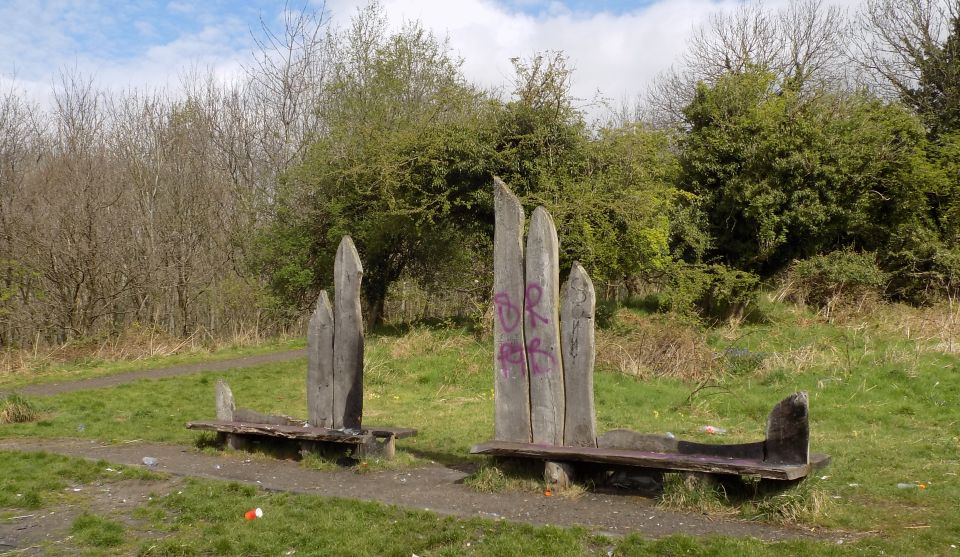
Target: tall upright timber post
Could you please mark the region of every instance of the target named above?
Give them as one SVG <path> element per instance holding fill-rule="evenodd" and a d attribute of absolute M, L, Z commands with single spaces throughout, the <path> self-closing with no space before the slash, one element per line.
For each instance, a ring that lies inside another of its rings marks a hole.
<path fill-rule="evenodd" d="M 525 216 L 522 206 L 517 198 L 499 178 L 494 178 L 495 224 L 494 255 L 494 350 L 495 384 L 495 438 L 504 441 L 531 442 L 530 401 L 524 331 L 524 294 L 525 284 L 523 246 Z"/>
<path fill-rule="evenodd" d="M 334 314 L 326 291 L 321 291 L 308 326 L 307 343 L 307 393 L 308 421 L 313 427 L 333 428 L 334 338 Z"/>
<path fill-rule="evenodd" d="M 524 333 L 527 343 L 526 347 L 529 372 L 531 420 L 534 443 L 562 445 L 565 413 L 564 372 L 560 346 L 559 317 L 559 244 L 553 219 L 543 207 L 536 207 L 532 216 L 527 240 L 526 261 L 526 276 Z"/>
<path fill-rule="evenodd" d="M 360 287 L 363 271 L 358 253 L 351 238 L 345 235 L 337 250 L 334 269 L 335 301 L 333 368 L 333 428 L 359 429 L 361 425 L 363 397 L 363 366 L 364 344 L 363 329 L 360 300 Z"/>
<path fill-rule="evenodd" d="M 595 290 L 584 268 L 575 262 L 561 300 L 559 284 L 559 242 L 552 216 L 541 206 L 532 214 L 525 252 L 523 243 L 524 213 L 519 201 L 499 178 L 494 178 L 495 215 L 494 286 L 495 435 L 497 440 L 555 445 L 597 446 L 593 394 Z M 568 465 L 546 461 L 544 475 L 549 483 L 568 485 L 572 471 Z"/>
<path fill-rule="evenodd" d="M 315 427 L 359 429 L 362 421 L 363 369 L 364 342 L 360 301 L 360 288 L 363 272 L 358 253 L 350 237 L 344 236 L 338 248 L 334 266 L 335 297 L 332 306 L 326 291 L 321 291 L 308 325 L 307 344 L 307 392 L 308 422 Z"/>
<path fill-rule="evenodd" d="M 563 291 L 560 316 L 561 344 L 563 356 L 565 391 L 566 396 L 563 446 L 597 447 L 596 425 L 593 392 L 593 373 L 595 361 L 595 320 L 596 298 L 594 286 L 589 276 L 579 263 L 575 261 Z"/>

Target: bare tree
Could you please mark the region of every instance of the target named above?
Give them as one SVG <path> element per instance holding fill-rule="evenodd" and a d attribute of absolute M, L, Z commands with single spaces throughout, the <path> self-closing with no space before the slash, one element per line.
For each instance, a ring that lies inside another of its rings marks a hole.
<path fill-rule="evenodd" d="M 809 90 L 844 81 L 845 16 L 837 6 L 826 6 L 822 0 L 796 0 L 780 11 L 773 12 L 765 8 L 760 0 L 741 5 L 732 13 L 719 12 L 711 16 L 707 24 L 696 32 L 679 64 L 658 76 L 644 98 L 645 106 L 640 111 L 646 119 L 659 126 L 670 127 L 682 121 L 682 112 L 692 99 L 698 82 L 712 83 L 727 72 L 739 73 L 753 67 L 772 72 L 782 79 L 791 81 L 795 87 Z"/>
<path fill-rule="evenodd" d="M 249 91 L 258 126 L 257 138 L 271 174 L 264 185 L 270 188 L 278 174 L 302 158 L 308 146 L 320 131 L 321 122 L 318 115 L 318 108 L 326 72 L 326 41 L 329 36 L 327 15 L 323 6 L 316 10 L 310 9 L 305 4 L 300 10 L 292 10 L 286 4 L 283 13 L 284 21 L 283 30 L 278 34 L 262 19 L 260 34 L 253 36 L 258 49 L 254 54 L 255 64 L 247 69 Z"/>
<path fill-rule="evenodd" d="M 936 107 L 930 105 L 933 98 L 958 93 L 960 74 L 956 66 L 960 61 L 959 37 L 955 37 L 952 48 L 946 48 L 951 32 L 960 36 L 960 4 L 954 0 L 868 0 L 859 17 L 855 35 L 856 39 L 851 48 L 853 56 L 864 70 L 869 84 L 888 98 L 899 98 L 921 114 L 938 111 Z M 935 94 L 924 94 L 923 88 L 934 88 Z M 960 100 L 954 99 L 954 103 L 960 104 Z"/>
<path fill-rule="evenodd" d="M 38 106 L 23 100 L 12 85 L 0 98 L 0 349 L 9 346 L 19 339 L 18 330 L 25 326 L 26 316 L 23 310 L 23 298 L 31 296 L 34 282 L 22 252 L 22 231 L 25 225 L 22 207 L 26 184 L 35 168 L 40 152 L 41 124 Z"/>

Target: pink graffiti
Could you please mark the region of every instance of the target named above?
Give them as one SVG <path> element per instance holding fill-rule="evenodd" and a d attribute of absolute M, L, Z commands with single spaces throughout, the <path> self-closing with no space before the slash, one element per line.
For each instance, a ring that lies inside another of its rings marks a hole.
<path fill-rule="evenodd" d="M 541 342 L 540 338 L 534 338 L 528 342 L 526 350 L 527 352 L 531 374 L 536 375 L 548 373 L 552 370 L 552 366 L 556 364 L 556 360 L 553 354 L 546 350 L 540 348 Z M 545 357 L 549 361 L 549 365 L 544 368 L 538 360 L 537 356 Z"/>
<path fill-rule="evenodd" d="M 525 295 L 525 309 L 529 316 L 531 328 L 537 328 L 538 321 L 544 324 L 550 323 L 548 318 L 537 312 L 536 308 L 539 304 L 541 300 L 543 292 L 541 285 L 534 283 L 530 283 L 526 286 Z"/>
<path fill-rule="evenodd" d="M 521 314 L 519 309 L 511 300 L 508 292 L 500 292 L 495 295 L 493 299 L 496 309 L 498 320 L 504 332 L 511 333 L 515 331 L 520 324 Z"/>
<path fill-rule="evenodd" d="M 524 359 L 523 355 L 524 351 L 523 345 L 517 342 L 507 342 L 500 345 L 497 357 L 500 367 L 501 374 L 505 379 L 509 379 L 511 375 L 511 370 L 515 370 L 519 367 L 519 373 L 513 374 L 517 377 L 525 376 L 526 371 Z"/>
<path fill-rule="evenodd" d="M 523 344 L 516 342 L 505 342 L 500 345 L 497 355 L 501 374 L 506 380 L 512 376 L 521 377 L 525 375 L 526 369 L 523 355 L 524 351 Z M 531 375 L 539 375 L 551 372 L 556 363 L 556 357 L 548 351 L 541 348 L 541 339 L 535 338 L 528 342 L 525 350 L 529 363 Z"/>

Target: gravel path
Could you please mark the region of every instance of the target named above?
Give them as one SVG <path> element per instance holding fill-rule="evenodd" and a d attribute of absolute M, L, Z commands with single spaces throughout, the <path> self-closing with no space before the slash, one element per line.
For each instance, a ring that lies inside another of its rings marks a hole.
<path fill-rule="evenodd" d="M 265 489 L 372 501 L 460 517 L 478 517 L 543 525 L 582 526 L 601 533 L 616 535 L 636 533 L 652 539 L 679 533 L 694 536 L 716 535 L 757 538 L 768 541 L 791 539 L 815 539 L 844 544 L 860 536 L 849 533 L 788 527 L 659 510 L 651 499 L 626 494 L 589 492 L 576 499 L 522 492 L 478 493 L 462 484 L 470 469 L 437 465 L 398 471 L 384 471 L 358 474 L 350 470 L 320 471 L 305 468 L 296 462 L 230 452 L 210 455 L 186 446 L 138 442 L 107 444 L 94 441 L 69 439 L 56 440 L 8 439 L 0 441 L 0 450 L 43 451 L 128 465 L 140 465 L 144 456 L 157 458 L 156 470 L 174 475 L 243 482 Z"/>

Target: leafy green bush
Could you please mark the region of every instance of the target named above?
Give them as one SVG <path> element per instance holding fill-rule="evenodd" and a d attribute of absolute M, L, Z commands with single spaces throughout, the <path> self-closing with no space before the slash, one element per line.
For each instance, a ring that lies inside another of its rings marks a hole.
<path fill-rule="evenodd" d="M 927 304 L 945 296 L 960 296 L 960 248 L 949 246 L 938 238 L 935 232 L 920 227 L 910 230 L 905 230 L 893 238 L 881 261 L 882 265 L 891 273 L 891 277 L 888 292 L 891 297 L 917 305 Z"/>
<path fill-rule="evenodd" d="M 862 306 L 866 301 L 881 297 L 890 275 L 879 268 L 875 254 L 867 252 L 859 253 L 849 250 L 839 250 L 827 254 L 796 261 L 790 267 L 787 274 L 784 296 L 798 303 L 810 304 L 829 315 L 837 306 Z"/>
<path fill-rule="evenodd" d="M 753 273 L 734 269 L 718 264 L 707 265 L 701 264 L 675 263 L 670 271 L 660 294 L 661 309 L 666 309 L 684 315 L 694 315 L 713 320 L 721 320 L 744 315 L 748 309 L 756 303 L 759 292 L 759 278 Z"/>

